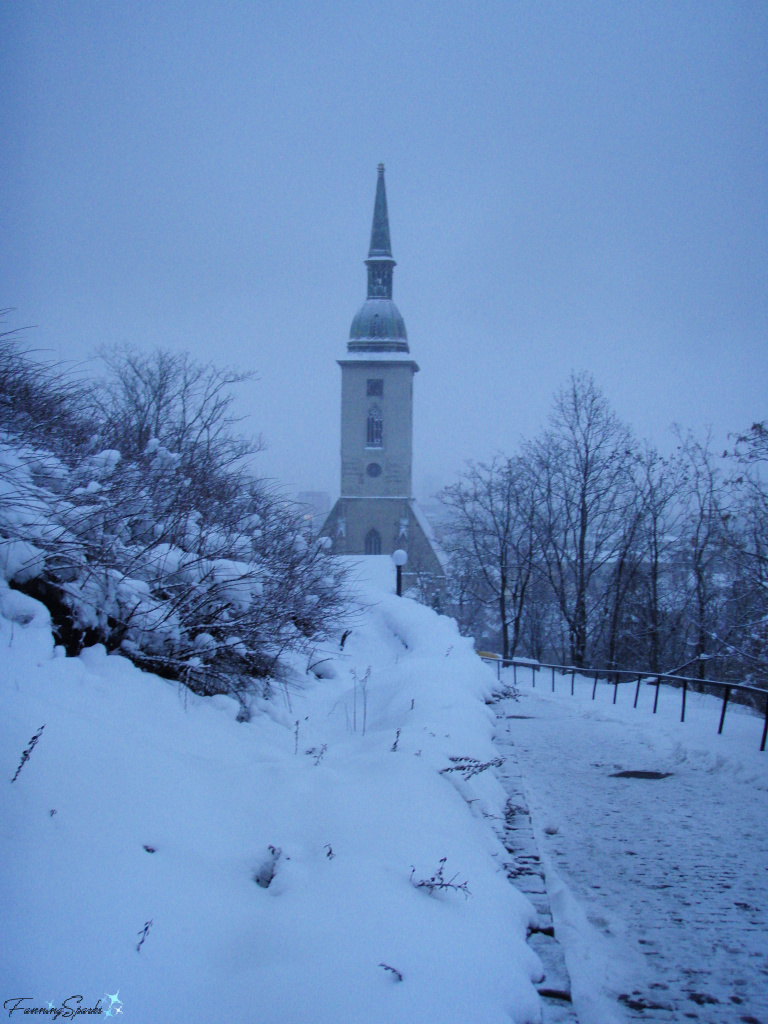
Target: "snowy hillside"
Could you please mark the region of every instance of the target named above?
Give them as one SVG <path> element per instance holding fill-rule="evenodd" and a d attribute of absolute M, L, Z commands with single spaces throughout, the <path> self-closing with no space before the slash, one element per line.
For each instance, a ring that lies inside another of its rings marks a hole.
<path fill-rule="evenodd" d="M 126 1021 L 207 1024 L 236 1020 L 273 1024 L 407 1021 L 411 1024 L 537 1024 L 541 1008 L 533 985 L 541 966 L 525 941 L 533 907 L 507 880 L 502 864 L 505 853 L 493 827 L 507 799 L 491 768 L 464 779 L 455 759 L 493 760 L 493 712 L 484 704 L 495 680 L 451 622 L 410 601 L 361 583 L 351 632 L 343 647 L 332 645 L 293 663 L 283 691 L 253 706 L 250 722 L 237 721 L 239 703 L 225 696 L 201 698 L 95 646 L 70 659 L 54 643 L 44 606 L 4 586 L 0 593 L 1 700 L 0 846 L 4 927 L 0 941 L 1 1000 L 24 999 L 20 1007 L 94 1007 Z M 380 575 L 392 572 L 387 559 L 374 563 Z"/>

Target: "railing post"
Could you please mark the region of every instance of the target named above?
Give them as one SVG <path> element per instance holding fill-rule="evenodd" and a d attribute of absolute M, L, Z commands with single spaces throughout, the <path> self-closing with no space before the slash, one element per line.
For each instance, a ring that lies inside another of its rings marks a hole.
<path fill-rule="evenodd" d="M 655 678 L 641 674 L 637 676 L 633 707 L 637 709 L 641 684 L 644 680 L 656 688 L 653 705 L 653 715 L 657 713 L 661 684 L 667 680 L 681 683 L 682 694 L 680 722 L 684 724 L 686 715 L 688 683 L 697 681 L 678 675 L 664 676 L 657 674 Z M 722 686 L 724 690 L 718 729 L 718 735 L 722 734 L 727 707 L 733 689 L 749 691 L 756 694 L 761 691 L 755 687 L 709 681 L 709 686 Z M 551 685 L 553 694 L 556 689 L 556 677 L 557 665 L 541 665 L 537 663 L 530 665 L 532 687 L 536 688 L 536 673 L 544 667 L 551 668 Z M 511 663 L 513 669 L 513 682 L 517 686 L 517 665 L 513 659 L 505 659 L 497 657 L 497 680 L 501 682 L 501 668 Z M 766 698 L 764 721 L 760 746 L 760 751 L 765 752 L 768 741 L 768 698 Z M 569 673 L 571 678 L 570 693 L 575 696 L 575 677 L 578 670 L 573 666 L 569 667 L 560 666 L 561 675 Z M 592 700 L 596 700 L 596 692 L 601 670 L 597 669 L 587 670 L 581 669 L 579 674 L 586 675 L 592 670 L 593 676 Z M 617 703 L 618 688 L 620 681 L 621 671 L 613 668 L 613 705 Z M 610 670 L 603 670 L 607 677 L 606 681 L 610 683 Z"/>
<path fill-rule="evenodd" d="M 730 686 L 726 686 L 724 696 L 718 731 L 718 735 L 722 733 L 727 704 L 730 696 L 731 688 Z"/>

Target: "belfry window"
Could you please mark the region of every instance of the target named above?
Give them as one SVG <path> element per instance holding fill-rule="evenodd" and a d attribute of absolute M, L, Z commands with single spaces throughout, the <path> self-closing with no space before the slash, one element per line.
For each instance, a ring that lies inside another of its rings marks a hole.
<path fill-rule="evenodd" d="M 367 379 L 367 397 L 383 397 L 383 379 Z"/>
<path fill-rule="evenodd" d="M 365 555 L 381 555 L 381 536 L 375 529 L 371 529 L 367 534 L 365 540 Z"/>
<path fill-rule="evenodd" d="M 381 411 L 378 405 L 373 405 L 369 411 L 367 421 L 367 438 L 366 443 L 368 447 L 383 447 L 383 424 Z"/>

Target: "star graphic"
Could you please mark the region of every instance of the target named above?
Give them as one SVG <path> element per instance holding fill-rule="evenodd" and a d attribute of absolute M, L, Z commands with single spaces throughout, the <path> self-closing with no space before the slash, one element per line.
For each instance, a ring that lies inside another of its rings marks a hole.
<path fill-rule="evenodd" d="M 121 1007 L 118 1007 L 116 1011 L 116 1014 L 122 1013 L 123 1012 Z"/>
<path fill-rule="evenodd" d="M 51 1009 L 54 1007 L 54 1003 L 50 1001 L 47 1004 L 48 1008 Z"/>
<path fill-rule="evenodd" d="M 119 988 L 114 995 L 105 994 L 105 998 L 110 999 L 110 1010 L 118 1002 L 122 1007 L 123 1001 L 119 999 Z"/>
<path fill-rule="evenodd" d="M 113 1016 L 112 1012 L 111 1007 L 104 1010 L 104 1016 L 106 1017 Z"/>

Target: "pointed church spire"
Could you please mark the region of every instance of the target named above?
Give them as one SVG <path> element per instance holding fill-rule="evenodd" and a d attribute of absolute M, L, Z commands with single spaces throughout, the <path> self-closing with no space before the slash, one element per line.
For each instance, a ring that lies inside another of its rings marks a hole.
<path fill-rule="evenodd" d="M 383 163 L 379 163 L 377 184 L 370 246 L 368 258 L 385 257 L 392 258 L 384 174 L 385 169 Z"/>
<path fill-rule="evenodd" d="M 409 352 L 406 328 L 402 317 L 392 299 L 393 268 L 397 265 L 391 254 L 391 249 L 383 164 L 379 164 L 370 249 L 366 260 L 368 283 L 366 301 L 354 318 L 351 326 L 348 347 L 348 352 Z"/>
<path fill-rule="evenodd" d="M 368 298 L 392 298 L 392 271 L 396 264 L 392 257 L 384 173 L 384 163 L 379 163 L 370 246 L 368 257 L 365 262 L 368 268 Z"/>

